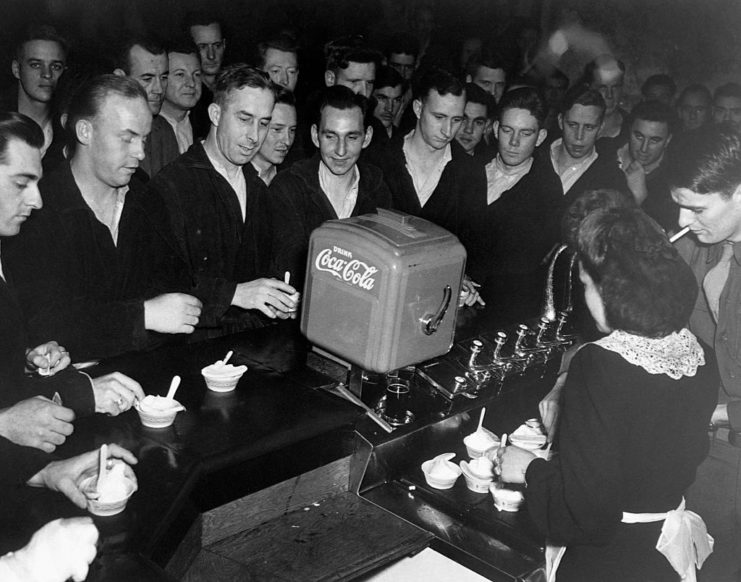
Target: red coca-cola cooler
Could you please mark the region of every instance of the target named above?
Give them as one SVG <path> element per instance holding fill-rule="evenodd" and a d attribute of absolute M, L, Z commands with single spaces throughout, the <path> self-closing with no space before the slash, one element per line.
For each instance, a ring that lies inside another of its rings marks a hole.
<path fill-rule="evenodd" d="M 456 237 L 448 231 L 426 220 L 399 212 L 379 209 L 378 213 L 327 222 L 313 232 L 310 239 L 301 323 L 301 330 L 312 343 L 365 370 L 383 373 L 448 353 L 453 343 L 457 311 L 457 302 L 465 267 L 466 252 Z"/>

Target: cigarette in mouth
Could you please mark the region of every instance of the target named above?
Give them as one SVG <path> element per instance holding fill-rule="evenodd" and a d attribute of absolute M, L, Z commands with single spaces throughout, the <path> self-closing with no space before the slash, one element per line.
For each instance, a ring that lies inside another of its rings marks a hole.
<path fill-rule="evenodd" d="M 672 236 L 669 240 L 670 243 L 674 243 L 688 233 L 690 229 L 689 226 L 687 226 Z"/>

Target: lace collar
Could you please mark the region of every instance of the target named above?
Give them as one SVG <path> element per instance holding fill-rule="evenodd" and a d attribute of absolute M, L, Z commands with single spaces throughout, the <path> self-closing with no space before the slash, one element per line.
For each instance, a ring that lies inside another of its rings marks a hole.
<path fill-rule="evenodd" d="M 606 337 L 594 342 L 605 349 L 619 354 L 627 361 L 642 368 L 650 374 L 665 374 L 675 380 L 685 376 L 694 376 L 698 367 L 705 364 L 704 353 L 695 336 L 686 328 L 678 332 L 674 332 L 662 338 L 649 338 L 632 334 L 619 330 L 614 331 Z"/>

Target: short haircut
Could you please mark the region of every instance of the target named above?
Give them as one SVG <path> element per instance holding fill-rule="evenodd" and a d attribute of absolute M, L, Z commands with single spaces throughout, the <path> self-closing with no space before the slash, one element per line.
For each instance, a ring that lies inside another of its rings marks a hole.
<path fill-rule="evenodd" d="M 200 63 L 200 52 L 198 48 L 189 36 L 180 35 L 178 36 L 168 43 L 167 50 L 168 53 L 190 54 L 196 54 Z"/>
<path fill-rule="evenodd" d="M 134 46 L 139 46 L 151 54 L 156 55 L 162 55 L 167 53 L 164 45 L 159 39 L 149 36 L 132 36 L 123 41 L 118 48 L 114 57 L 114 69 L 120 69 L 127 75 L 131 75 L 131 64 L 130 53 Z"/>
<path fill-rule="evenodd" d="M 355 35 L 340 38 L 326 43 L 324 47 L 325 65 L 325 70 L 331 71 L 336 73 L 341 69 L 346 69 L 351 62 L 360 63 L 364 64 L 369 63 L 379 64 L 381 60 L 381 56 L 379 52 L 369 46 L 361 35 Z"/>
<path fill-rule="evenodd" d="M 641 92 L 644 97 L 647 95 L 649 89 L 653 86 L 662 86 L 668 88 L 671 96 L 672 96 L 676 93 L 677 87 L 673 78 L 666 74 L 655 74 L 646 79 L 646 80 L 641 87 Z"/>
<path fill-rule="evenodd" d="M 538 123 L 539 129 L 543 129 L 548 111 L 546 103 L 544 98 L 539 90 L 531 87 L 522 87 L 508 91 L 503 95 L 498 107 L 498 119 L 501 121 L 502 116 L 506 110 L 513 109 L 523 109 L 529 111 L 536 119 Z"/>
<path fill-rule="evenodd" d="M 61 47 L 66 60 L 69 50 L 69 44 L 65 38 L 57 32 L 55 28 L 49 25 L 43 24 L 32 24 L 27 27 L 15 45 L 15 59 L 19 61 L 23 59 L 23 52 L 26 43 L 37 40 L 56 42 Z"/>
<path fill-rule="evenodd" d="M 594 79 L 594 74 L 596 70 L 605 67 L 616 66 L 624 76 L 626 69 L 625 64 L 620 60 L 609 54 L 603 54 L 590 61 L 585 67 L 582 81 L 587 84 L 591 84 Z"/>
<path fill-rule="evenodd" d="M 561 113 L 564 114 L 576 105 L 589 106 L 598 107 L 601 111 L 603 116 L 606 109 L 605 101 L 600 92 L 595 89 L 591 89 L 588 85 L 580 83 L 569 89 L 565 95 L 561 107 Z"/>
<path fill-rule="evenodd" d="M 398 71 L 389 66 L 381 66 L 377 72 L 374 87 L 374 91 L 386 87 L 392 87 L 401 86 L 403 92 L 407 84 Z"/>
<path fill-rule="evenodd" d="M 487 118 L 493 119 L 496 108 L 496 103 L 492 95 L 491 95 L 475 83 L 465 83 L 466 102 L 476 103 L 485 106 L 487 110 Z"/>
<path fill-rule="evenodd" d="M 208 26 L 212 24 L 217 24 L 220 28 L 223 37 L 225 34 L 224 24 L 220 16 L 213 12 L 202 10 L 196 10 L 187 12 L 183 20 L 183 33 L 190 35 L 190 28 L 193 26 Z"/>
<path fill-rule="evenodd" d="M 562 241 L 569 247 L 572 252 L 576 252 L 578 245 L 578 232 L 582 222 L 591 212 L 600 209 L 623 208 L 636 208 L 637 204 L 634 197 L 622 191 L 611 189 L 600 189 L 596 190 L 589 190 L 582 193 L 574 200 L 563 214 L 561 222 L 561 229 Z"/>
<path fill-rule="evenodd" d="M 289 53 L 295 53 L 298 57 L 298 45 L 295 39 L 291 35 L 285 34 L 280 34 L 258 43 L 257 48 L 257 59 L 258 67 L 263 68 L 265 65 L 265 59 L 267 51 L 271 49 Z"/>
<path fill-rule="evenodd" d="M 729 198 L 741 184 L 741 135 L 726 125 L 710 125 L 687 133 L 686 138 L 673 145 L 672 154 L 667 161 L 667 175 L 670 188 L 685 188 L 695 193 L 702 194 L 720 193 L 724 198 Z"/>
<path fill-rule="evenodd" d="M 6 112 L 2 111 L 0 114 L 0 164 L 5 164 L 6 162 L 9 144 L 12 140 L 19 140 L 31 147 L 40 150 L 44 144 L 44 135 L 39 125 L 27 116 L 16 112 Z"/>
<path fill-rule="evenodd" d="M 319 127 L 323 110 L 327 107 L 331 107 L 340 110 L 346 110 L 355 108 L 359 108 L 362 115 L 364 131 L 371 125 L 372 109 L 368 99 L 361 95 L 355 93 L 347 87 L 339 85 L 323 88 L 319 101 L 319 105 L 315 115 L 314 124 Z"/>
<path fill-rule="evenodd" d="M 391 36 L 387 44 L 386 55 L 389 59 L 392 54 L 405 54 L 410 55 L 417 59 L 419 52 L 419 44 L 417 39 L 413 35 L 405 33 L 398 33 Z"/>
<path fill-rule="evenodd" d="M 736 83 L 730 82 L 721 86 L 716 89 L 713 95 L 713 102 L 720 98 L 728 97 L 732 97 L 741 99 L 741 85 Z"/>
<path fill-rule="evenodd" d="M 242 63 L 238 63 L 226 67 L 217 75 L 213 90 L 214 95 L 213 102 L 223 108 L 231 91 L 247 87 L 270 90 L 275 96 L 275 86 L 270 79 L 268 74 L 250 65 Z"/>
<path fill-rule="evenodd" d="M 126 77 L 113 74 L 104 74 L 92 77 L 81 84 L 71 101 L 69 106 L 67 123 L 68 143 L 71 152 L 75 151 L 77 144 L 76 125 L 79 120 L 93 120 L 99 113 L 108 95 L 116 95 L 129 99 L 142 99 L 146 104 L 147 96 L 144 90 L 136 80 Z"/>
<path fill-rule="evenodd" d="M 479 53 L 474 53 L 469 59 L 465 66 L 467 74 L 474 78 L 481 67 L 492 69 L 500 69 L 505 72 L 505 76 L 509 76 L 511 65 L 509 61 L 502 55 L 498 52 L 490 48 L 485 48 Z"/>
<path fill-rule="evenodd" d="M 464 84 L 457 78 L 449 72 L 440 68 L 432 67 L 425 71 L 417 80 L 413 87 L 414 99 L 420 99 L 423 103 L 433 90 L 442 95 L 450 94 L 456 96 L 463 96 L 465 93 Z"/>
<path fill-rule="evenodd" d="M 614 208 L 596 210 L 586 217 L 579 228 L 578 241 L 578 257 L 582 266 L 597 286 L 604 306 L 607 322 L 611 328 L 650 338 L 663 337 L 686 326 L 698 295 L 697 283 L 691 270 L 656 222 L 639 209 Z"/>
<path fill-rule="evenodd" d="M 291 106 L 296 108 L 296 101 L 294 93 L 290 90 L 284 87 L 280 86 L 275 86 L 275 105 L 282 104 Z"/>
<path fill-rule="evenodd" d="M 655 101 L 646 101 L 636 104 L 629 115 L 629 127 L 638 119 L 652 122 L 665 123 L 667 124 L 670 135 L 674 133 L 677 123 L 677 118 L 673 108 L 661 102 Z"/>
<path fill-rule="evenodd" d="M 702 95 L 706 99 L 708 103 L 712 103 L 712 95 L 709 89 L 705 85 L 701 84 L 692 84 L 687 87 L 681 92 L 677 101 L 677 105 L 681 105 L 683 101 L 688 95 L 693 94 Z"/>

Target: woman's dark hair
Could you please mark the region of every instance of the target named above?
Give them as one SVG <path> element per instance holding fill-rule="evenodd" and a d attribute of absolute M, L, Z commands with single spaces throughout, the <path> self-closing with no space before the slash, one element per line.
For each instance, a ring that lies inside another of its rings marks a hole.
<path fill-rule="evenodd" d="M 612 328 L 647 337 L 663 337 L 686 326 L 697 297 L 698 289 L 694 275 L 657 223 L 639 209 L 615 208 L 607 210 L 595 210 L 582 221 L 578 237 L 578 256 L 582 267 L 598 287 L 604 305 L 607 322 Z"/>
<path fill-rule="evenodd" d="M 575 199 L 563 214 L 561 222 L 561 228 L 562 242 L 567 245 L 572 252 L 576 252 L 578 245 L 578 236 L 579 228 L 584 218 L 594 211 L 600 209 L 625 208 L 637 208 L 634 197 L 622 191 L 611 189 L 597 189 L 583 192 Z"/>

